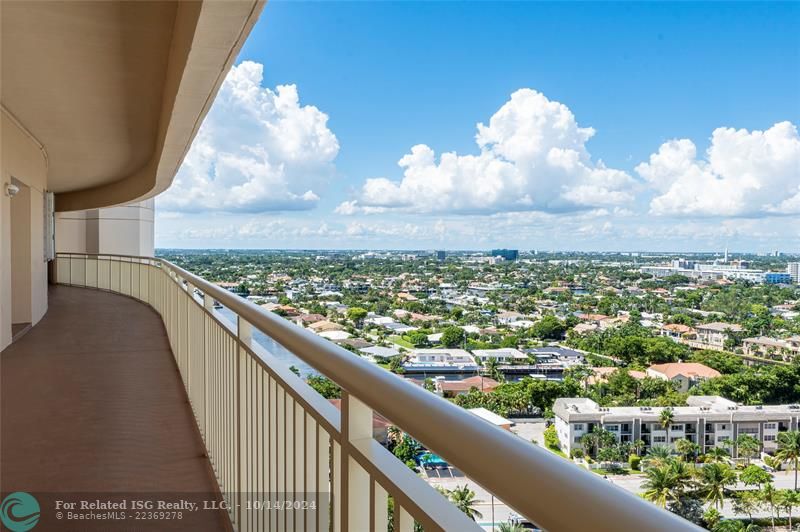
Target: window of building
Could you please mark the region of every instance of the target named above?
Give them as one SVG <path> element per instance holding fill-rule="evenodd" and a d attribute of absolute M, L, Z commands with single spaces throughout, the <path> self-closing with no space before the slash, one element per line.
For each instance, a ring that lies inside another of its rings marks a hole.
<path fill-rule="evenodd" d="M 765 442 L 772 441 L 776 441 L 776 435 L 766 435 L 764 436 L 764 440 Z"/>
<path fill-rule="evenodd" d="M 720 424 L 719 426 L 719 430 L 728 430 L 728 426 L 725 424 Z"/>
<path fill-rule="evenodd" d="M 777 428 L 777 424 L 775 423 L 765 423 L 764 426 L 765 430 L 774 430 Z"/>
<path fill-rule="evenodd" d="M 630 425 L 626 423 L 624 424 L 622 424 L 621 429 L 622 427 L 622 432 L 629 432 L 630 430 Z"/>
<path fill-rule="evenodd" d="M 666 437 L 664 436 L 654 436 L 653 438 L 653 442 L 654 444 L 661 443 L 666 443 Z"/>
<path fill-rule="evenodd" d="M 574 443 L 580 443 L 580 441 L 581 437 L 579 436 L 575 436 L 573 439 Z"/>
<path fill-rule="evenodd" d="M 670 430 L 675 431 L 683 431 L 684 429 L 684 425 L 680 424 L 681 425 L 676 424 L 672 424 L 674 425 L 671 425 Z"/>
<path fill-rule="evenodd" d="M 619 425 L 606 425 L 605 428 L 606 430 L 615 432 L 619 430 Z"/>
<path fill-rule="evenodd" d="M 671 437 L 670 439 L 670 443 L 674 443 L 679 440 L 684 439 L 680 437 Z"/>
<path fill-rule="evenodd" d="M 751 434 L 751 435 L 760 433 L 757 427 L 742 427 L 738 430 L 740 434 Z"/>
<path fill-rule="evenodd" d="M 584 425 L 582 424 L 575 424 L 574 423 L 573 428 L 575 431 L 583 431 L 584 429 Z"/>

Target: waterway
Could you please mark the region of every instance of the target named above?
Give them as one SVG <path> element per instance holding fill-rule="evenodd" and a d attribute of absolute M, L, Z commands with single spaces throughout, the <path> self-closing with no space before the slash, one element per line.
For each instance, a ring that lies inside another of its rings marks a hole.
<path fill-rule="evenodd" d="M 270 337 L 255 329 L 253 335 L 254 340 L 273 356 L 288 367 L 294 365 L 300 371 L 301 377 L 305 378 L 311 375 L 318 375 L 319 372 L 299 358 L 293 353 Z M 215 309 L 216 312 L 220 314 L 229 322 L 233 324 L 234 330 L 236 327 L 236 314 L 228 308 L 224 307 L 221 309 Z"/>

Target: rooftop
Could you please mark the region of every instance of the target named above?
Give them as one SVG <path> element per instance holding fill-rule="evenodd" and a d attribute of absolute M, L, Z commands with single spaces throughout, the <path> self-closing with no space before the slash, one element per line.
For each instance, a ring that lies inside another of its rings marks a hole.
<path fill-rule="evenodd" d="M 696 419 L 701 416 L 708 420 L 725 420 L 736 419 L 746 421 L 750 420 L 755 421 L 767 419 L 786 419 L 800 414 L 800 405 L 739 405 L 734 402 L 719 396 L 688 396 L 687 406 L 665 407 L 634 406 L 616 407 L 603 407 L 588 398 L 560 398 L 555 401 L 553 411 L 559 417 L 569 422 L 600 419 L 604 421 L 612 421 L 639 418 L 645 421 L 658 421 L 663 410 L 670 408 L 676 421 Z"/>
<path fill-rule="evenodd" d="M 665 375 L 668 379 L 672 379 L 679 375 L 688 377 L 705 378 L 710 378 L 719 377 L 720 373 L 716 370 L 700 363 L 688 362 L 683 363 L 679 362 L 677 363 L 669 363 L 653 365 L 648 368 L 648 371 L 656 372 Z"/>

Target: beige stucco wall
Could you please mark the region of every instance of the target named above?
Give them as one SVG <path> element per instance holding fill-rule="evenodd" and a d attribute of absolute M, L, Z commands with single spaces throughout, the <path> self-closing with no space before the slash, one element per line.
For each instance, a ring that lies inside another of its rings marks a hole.
<path fill-rule="evenodd" d="M 117 207 L 60 213 L 56 213 L 56 252 L 78 252 L 146 256 L 154 256 L 154 200 L 150 200 Z"/>
<path fill-rule="evenodd" d="M 0 287 L 11 287 L 11 242 L 13 221 L 11 215 L 11 201 L 25 201 L 29 203 L 29 210 L 24 208 L 19 211 L 29 213 L 30 240 L 29 250 L 30 256 L 30 283 L 29 287 L 30 313 L 32 324 L 37 323 L 44 315 L 47 309 L 47 265 L 44 259 L 43 228 L 44 216 L 43 211 L 47 172 L 46 158 L 38 143 L 19 125 L 3 111 L 0 115 L 0 185 L 3 189 L 0 193 Z M 12 306 L 12 290 L 2 289 L 0 293 L 0 349 L 4 349 L 11 342 Z M 11 182 L 12 177 L 21 182 L 30 188 L 30 195 L 17 196 L 13 200 L 5 194 L 5 184 Z M 23 294 L 17 293 L 26 299 L 28 286 Z"/>
<path fill-rule="evenodd" d="M 32 196 L 35 192 L 28 186 L 15 179 L 13 183 L 18 185 L 20 191 L 10 200 L 11 210 L 11 269 L 12 275 L 11 300 L 12 304 L 11 323 L 26 323 L 31 322 L 32 312 L 31 289 L 32 280 L 31 255 L 31 246 L 32 229 L 30 222 L 31 218 Z"/>

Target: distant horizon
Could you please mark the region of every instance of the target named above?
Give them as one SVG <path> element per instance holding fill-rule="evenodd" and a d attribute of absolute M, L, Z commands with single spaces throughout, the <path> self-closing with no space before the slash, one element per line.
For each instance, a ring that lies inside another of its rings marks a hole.
<path fill-rule="evenodd" d="M 507 247 L 503 248 L 496 247 L 468 249 L 446 248 L 338 248 L 312 247 L 281 248 L 213 247 L 155 247 L 156 251 L 162 250 L 183 251 L 271 251 L 279 252 L 306 251 L 350 252 L 429 252 L 443 251 L 451 253 L 479 253 L 486 254 L 492 249 L 513 249 L 528 255 L 534 252 L 544 254 L 567 254 L 571 253 L 580 254 L 629 254 L 664 255 L 698 255 L 723 256 L 725 251 L 703 251 L 699 250 L 687 251 L 637 250 L 584 250 L 572 249 L 552 250 Z M 766 252 L 728 250 L 728 256 L 756 256 L 782 258 L 800 257 L 800 251 L 786 252 L 779 250 L 779 255 L 773 255 L 774 251 Z"/>

